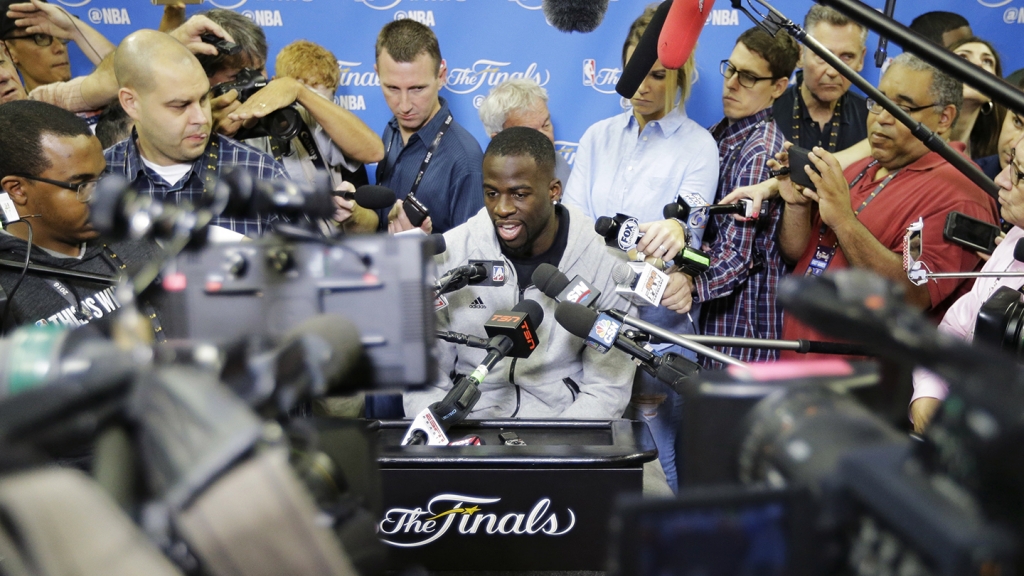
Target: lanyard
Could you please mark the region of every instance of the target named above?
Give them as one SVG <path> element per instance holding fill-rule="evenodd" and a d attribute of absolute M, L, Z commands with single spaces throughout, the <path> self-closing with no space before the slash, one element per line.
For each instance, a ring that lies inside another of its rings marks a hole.
<path fill-rule="evenodd" d="M 70 304 L 75 311 L 75 317 L 84 322 L 92 321 L 93 313 L 72 289 L 56 278 L 43 276 L 43 278 L 51 288 Z M 162 332 L 162 326 L 155 309 L 149 302 L 138 302 L 143 309 L 142 311 L 150 321 L 157 340 L 163 342 L 165 338 Z M 119 274 L 124 274 L 128 267 L 107 244 L 103 244 L 104 253 L 108 260 L 115 268 Z"/>
<path fill-rule="evenodd" d="M 424 174 L 437 149 L 442 138 L 453 120 L 453 116 L 449 113 L 445 121 L 439 129 L 435 138 L 428 149 L 420 168 L 416 178 L 413 183 L 408 195 L 414 196 L 420 184 Z"/>
<path fill-rule="evenodd" d="M 872 192 L 868 197 L 866 197 L 854 212 L 856 218 L 899 173 L 899 169 L 889 174 Z M 870 169 L 878 163 L 877 160 L 872 160 L 857 176 L 850 184 L 851 191 L 859 183 Z M 819 233 L 819 245 L 821 245 L 828 227 L 823 223 L 820 228 Z M 838 245 L 838 237 L 833 245 L 833 249 Z"/>
<path fill-rule="evenodd" d="M 408 195 L 415 195 L 421 182 L 427 168 L 434 156 L 442 138 L 453 121 L 453 116 L 449 113 L 434 139 L 428 148 L 427 152 L 409 192 Z M 389 141 L 385 156 L 385 160 L 390 157 L 390 151 L 395 139 L 393 137 Z M 381 171 L 384 176 L 380 181 L 386 181 L 389 175 L 389 170 L 394 167 L 387 165 L 386 169 Z M 399 139 L 401 134 L 398 134 Z"/>
<path fill-rule="evenodd" d="M 827 151 L 832 152 L 836 151 L 837 144 L 839 133 L 841 111 L 846 95 L 844 94 L 836 104 L 832 119 L 829 125 L 829 134 Z M 797 85 L 794 93 L 793 116 L 792 141 L 794 145 L 799 146 L 800 134 L 800 127 L 802 116 L 800 113 L 800 104 L 802 100 L 800 88 L 801 85 Z"/>

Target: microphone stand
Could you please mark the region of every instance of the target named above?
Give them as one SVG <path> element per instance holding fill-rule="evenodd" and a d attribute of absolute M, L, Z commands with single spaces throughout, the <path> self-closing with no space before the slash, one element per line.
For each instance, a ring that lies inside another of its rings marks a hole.
<path fill-rule="evenodd" d="M 733 7 L 741 11 L 759 26 L 774 36 L 783 29 L 830 65 L 900 122 L 910 129 L 911 133 L 931 150 L 937 153 L 974 183 L 994 198 L 998 196 L 999 187 L 980 170 L 975 164 L 952 148 L 946 141 L 909 115 L 871 84 L 796 24 L 787 18 L 764 0 L 746 0 L 763 20 L 758 19 L 742 6 L 742 0 L 732 0 Z M 922 58 L 960 79 L 966 77 L 971 78 L 969 84 L 1003 104 L 1012 101 L 1015 105 L 1009 107 L 1024 113 L 1024 95 L 1008 84 L 986 73 L 980 74 L 977 67 L 952 54 L 937 54 L 943 50 L 878 14 L 872 9 L 852 0 L 819 0 L 821 4 L 831 5 L 855 20 L 881 33 L 878 29 L 866 23 L 867 18 L 861 12 L 870 12 L 873 24 L 884 31 L 886 36 L 896 36 L 895 41 L 902 44 L 900 35 L 904 36 L 915 54 L 922 54 Z M 942 67 L 924 56 L 925 48 L 935 53 L 937 59 L 943 62 Z M 770 10 L 766 16 L 752 7 L 755 1 Z M 884 27 L 877 22 L 886 22 Z M 996 98 L 997 91 L 1002 99 Z"/>
<path fill-rule="evenodd" d="M 862 356 L 868 356 L 873 355 L 866 347 L 842 342 L 813 341 L 804 339 L 790 340 L 716 336 L 692 335 L 685 335 L 684 338 L 703 345 L 767 349 L 790 350 L 802 354 L 813 353 Z"/>

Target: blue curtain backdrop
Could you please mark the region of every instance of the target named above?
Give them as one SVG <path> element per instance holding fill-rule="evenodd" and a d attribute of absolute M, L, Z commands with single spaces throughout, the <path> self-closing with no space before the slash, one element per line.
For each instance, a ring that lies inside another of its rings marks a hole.
<path fill-rule="evenodd" d="M 565 34 L 548 25 L 541 10 L 541 0 L 207 0 L 201 5 L 189 6 L 187 15 L 217 7 L 238 11 L 265 27 L 270 47 L 269 75 L 278 50 L 299 37 L 324 45 L 337 56 L 343 77 L 336 99 L 380 133 L 391 115 L 383 99 L 374 69 L 374 45 L 377 32 L 386 22 L 410 17 L 430 26 L 437 35 L 449 72 L 447 87 L 441 93 L 449 102 L 457 120 L 486 146 L 487 138 L 476 112 L 480 101 L 494 85 L 509 77 L 530 76 L 544 86 L 549 93 L 558 149 L 571 163 L 580 137 L 592 123 L 621 112 L 625 102 L 613 90 L 622 68 L 621 49 L 629 25 L 649 2 L 642 0 L 612 0 L 601 26 L 590 34 Z M 1024 0 L 897 0 L 896 19 L 905 24 L 925 11 L 944 10 L 962 13 L 971 23 L 976 35 L 993 42 L 1001 54 L 1005 74 L 1024 66 L 1024 57 L 1013 39 L 1024 30 Z M 708 127 L 721 118 L 719 62 L 729 56 L 737 36 L 753 23 L 724 0 L 718 0 L 697 48 L 699 77 L 687 106 L 689 116 Z M 53 0 L 92 25 L 116 43 L 135 28 L 158 27 L 163 8 L 144 0 Z M 800 23 L 812 2 L 808 0 L 776 0 L 773 5 L 791 19 Z M 877 85 L 878 72 L 872 61 L 878 38 L 871 33 L 863 75 Z M 92 63 L 72 47 L 72 66 L 76 75 L 90 72 Z M 881 11 L 885 0 L 870 0 L 865 2 Z M 901 50 L 890 44 L 890 56 Z"/>

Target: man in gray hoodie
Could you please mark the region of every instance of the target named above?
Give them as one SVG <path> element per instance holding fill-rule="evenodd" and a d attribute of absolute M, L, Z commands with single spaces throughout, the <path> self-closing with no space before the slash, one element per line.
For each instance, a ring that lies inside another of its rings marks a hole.
<path fill-rule="evenodd" d="M 601 355 L 555 322 L 555 303 L 531 283 L 532 272 L 542 263 L 551 263 L 570 278 L 580 274 L 602 292 L 595 307 L 627 309 L 630 304 L 616 296 L 611 271 L 625 254 L 608 249 L 588 218 L 575 209 L 557 203 L 563 187 L 554 175 L 555 153 L 551 140 L 532 128 L 512 127 L 499 133 L 491 140 L 483 159 L 484 208 L 465 223 L 445 233 L 447 251 L 436 257 L 439 271 L 446 271 L 474 260 L 505 260 L 507 279 L 502 287 L 470 286 L 448 295 L 448 305 L 438 312 L 438 329 L 482 336 L 484 323 L 497 311 L 508 310 L 524 299 L 533 299 L 544 307 L 545 319 L 536 331 L 539 345 L 528 358 L 501 360 L 480 385 L 481 397 L 470 415 L 474 418 L 550 418 L 597 419 L 621 417 L 629 399 L 635 367 L 627 355 L 615 349 Z M 447 393 L 456 374 L 469 374 L 482 360 L 486 351 L 440 342 L 439 350 L 441 381 L 424 390 L 404 394 L 405 414 L 414 415 Z"/>

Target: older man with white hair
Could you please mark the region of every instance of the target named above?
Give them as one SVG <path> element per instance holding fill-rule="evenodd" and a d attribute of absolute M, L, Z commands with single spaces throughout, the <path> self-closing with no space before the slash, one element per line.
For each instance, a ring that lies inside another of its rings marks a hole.
<path fill-rule="evenodd" d="M 523 126 L 536 129 L 546 136 L 555 144 L 554 132 L 550 113 L 547 105 L 548 97 L 547 91 L 533 80 L 526 78 L 515 78 L 504 81 L 494 88 L 483 101 L 479 108 L 479 115 L 487 133 L 491 138 L 504 129 L 516 126 Z M 555 176 L 565 185 L 572 169 L 562 154 L 556 154 Z"/>

